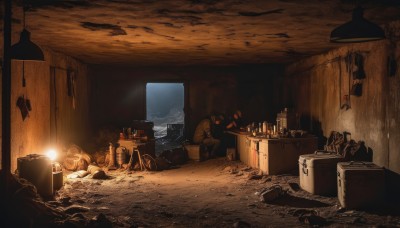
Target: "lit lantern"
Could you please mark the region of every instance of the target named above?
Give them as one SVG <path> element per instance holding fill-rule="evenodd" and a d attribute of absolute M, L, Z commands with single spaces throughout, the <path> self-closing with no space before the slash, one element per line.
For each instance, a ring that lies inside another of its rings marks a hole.
<path fill-rule="evenodd" d="M 50 158 L 50 160 L 55 161 L 56 157 L 57 159 L 57 154 L 55 149 L 49 149 L 48 151 L 47 149 L 46 156 Z"/>
<path fill-rule="evenodd" d="M 47 150 L 46 155 L 52 162 L 53 186 L 54 190 L 59 190 L 63 185 L 63 175 L 62 168 L 60 164 L 61 163 L 55 162 L 55 161 L 57 157 L 57 153 L 55 149 L 52 148 Z"/>

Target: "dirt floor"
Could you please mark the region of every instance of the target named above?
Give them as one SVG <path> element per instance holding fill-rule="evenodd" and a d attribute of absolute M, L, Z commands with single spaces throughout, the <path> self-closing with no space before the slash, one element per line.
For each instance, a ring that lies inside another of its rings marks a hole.
<path fill-rule="evenodd" d="M 390 216 L 351 210 L 347 211 L 340 208 L 336 197 L 327 197 L 315 196 L 298 189 L 298 177 L 293 175 L 271 176 L 264 176 L 258 179 L 248 179 L 252 172 L 258 172 L 248 168 L 240 162 L 229 162 L 224 157 L 201 162 L 191 162 L 175 169 L 158 172 L 137 172 L 113 171 L 106 173 L 111 177 L 107 180 L 95 180 L 87 178 L 67 180 L 64 186 L 58 193 L 57 200 L 72 208 L 77 205 L 82 206 L 70 211 L 70 213 L 79 212 L 89 219 L 102 213 L 112 222 L 113 226 L 130 227 L 292 227 L 308 227 L 307 221 L 300 221 L 301 215 L 308 214 L 316 214 L 325 219 L 323 223 L 331 227 L 348 227 L 352 226 L 365 227 L 400 227 L 400 216 Z M 270 203 L 261 202 L 259 193 L 267 187 L 277 184 L 288 190 L 288 194 Z"/>

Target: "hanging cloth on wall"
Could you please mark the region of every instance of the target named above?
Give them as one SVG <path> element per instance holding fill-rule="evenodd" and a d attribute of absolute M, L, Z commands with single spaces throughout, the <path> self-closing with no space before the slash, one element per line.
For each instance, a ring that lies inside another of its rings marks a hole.
<path fill-rule="evenodd" d="M 345 58 L 346 66 L 349 76 L 350 89 L 349 94 L 355 96 L 359 97 L 362 96 L 363 79 L 367 78 L 366 77 L 366 74 L 364 68 L 364 56 L 359 52 L 348 52 L 348 53 Z M 350 76 L 352 77 L 352 81 L 350 81 Z"/>
<path fill-rule="evenodd" d="M 339 70 L 339 105 L 340 109 L 344 109 L 347 110 L 351 108 L 350 99 L 348 94 L 346 94 L 342 96 L 342 63 L 341 58 L 338 62 Z M 345 59 L 347 72 L 348 70 L 349 72 L 349 67 L 347 59 L 348 58 L 346 55 Z"/>
<path fill-rule="evenodd" d="M 32 107 L 31 102 L 29 99 L 25 98 L 25 95 L 21 95 L 23 96 L 19 96 L 17 100 L 17 105 L 20 110 L 22 116 L 23 122 L 28 116 L 29 118 L 29 112 L 32 111 Z M 22 61 L 22 87 L 24 88 L 26 87 L 25 70 L 25 63 L 26 62 Z M 22 89 L 25 90 L 27 89 Z"/>
<path fill-rule="evenodd" d="M 23 122 L 29 115 L 29 109 L 27 103 L 27 101 L 24 96 L 19 96 L 21 97 L 18 97 L 17 101 L 17 105 L 20 110 L 22 116 Z M 30 104 L 30 101 L 28 100 L 29 102 L 29 106 L 31 110 Z"/>

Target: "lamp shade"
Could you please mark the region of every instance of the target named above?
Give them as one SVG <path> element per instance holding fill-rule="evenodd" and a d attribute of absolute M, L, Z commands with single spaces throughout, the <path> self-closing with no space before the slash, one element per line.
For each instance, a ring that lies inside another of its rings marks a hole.
<path fill-rule="evenodd" d="M 14 59 L 18 60 L 35 61 L 44 61 L 44 55 L 42 51 L 39 46 L 38 46 L 30 40 L 30 32 L 25 29 L 21 32 L 21 33 L 19 42 L 11 46 L 11 58 Z"/>
<path fill-rule="evenodd" d="M 344 24 L 336 28 L 331 32 L 330 41 L 337 43 L 352 43 L 372 41 L 383 39 L 385 38 L 385 33 L 382 28 L 375 24 L 367 20 L 363 16 L 363 9 L 360 7 L 358 7 L 353 10 L 353 17 L 351 21 Z"/>

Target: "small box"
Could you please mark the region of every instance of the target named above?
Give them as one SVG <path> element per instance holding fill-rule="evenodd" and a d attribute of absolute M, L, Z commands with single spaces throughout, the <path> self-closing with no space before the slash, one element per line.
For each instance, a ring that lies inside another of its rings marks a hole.
<path fill-rule="evenodd" d="M 337 181 L 336 176 L 337 162 L 344 162 L 344 157 L 336 154 L 324 151 L 316 151 L 315 153 L 311 154 L 300 155 L 299 160 L 299 175 L 300 187 L 304 190 L 313 194 L 321 195 L 332 196 L 337 194 Z"/>
<path fill-rule="evenodd" d="M 339 162 L 337 165 L 337 175 L 338 197 L 340 203 L 342 207 L 350 209 L 358 209 L 379 206 L 384 203 L 385 191 L 385 173 L 384 168 L 378 166 L 371 162 Z"/>
<path fill-rule="evenodd" d="M 188 145 L 183 146 L 188 153 L 188 157 L 190 160 L 201 161 L 206 160 L 208 156 L 207 151 L 207 149 L 205 145 L 201 145 L 192 144 Z"/>

